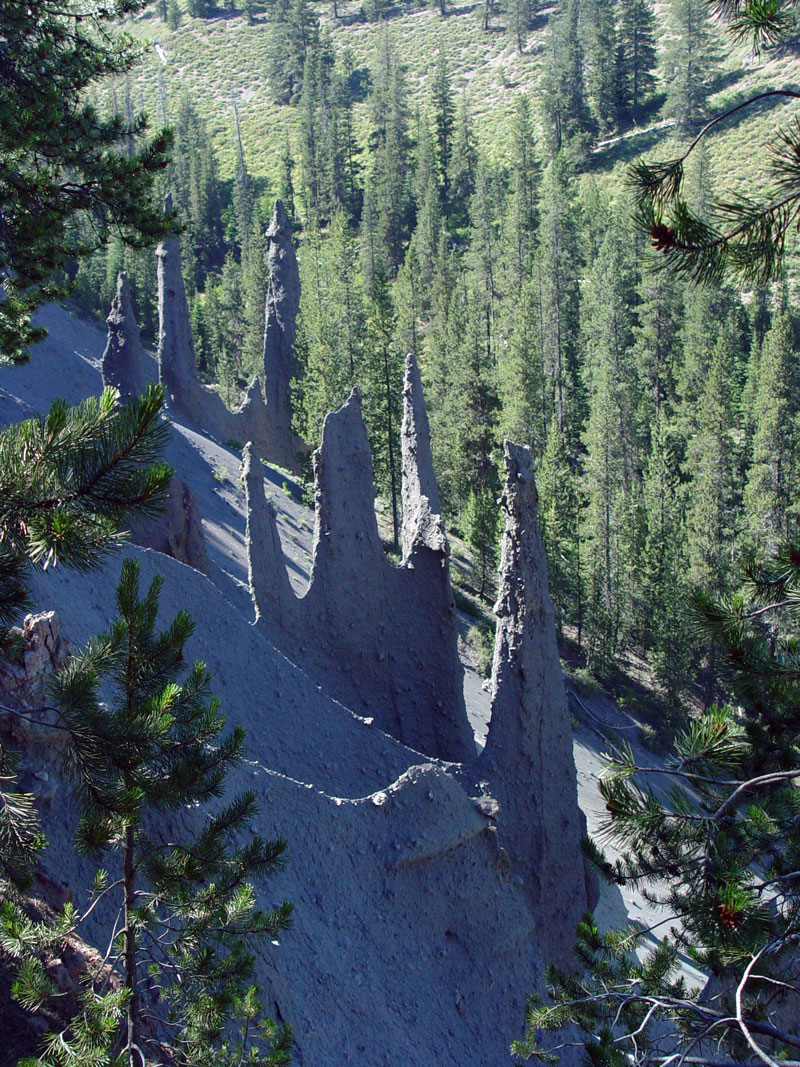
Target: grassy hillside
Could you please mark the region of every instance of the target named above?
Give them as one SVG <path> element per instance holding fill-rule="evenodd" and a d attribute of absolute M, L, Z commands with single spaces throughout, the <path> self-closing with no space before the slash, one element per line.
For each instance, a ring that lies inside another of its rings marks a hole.
<path fill-rule="evenodd" d="M 192 19 L 183 11 L 179 28 L 173 32 L 149 9 L 133 23 L 135 34 L 155 44 L 132 74 L 131 95 L 133 106 L 145 108 L 155 119 L 160 118 L 165 97 L 168 117 L 181 92 L 188 91 L 211 131 L 223 178 L 232 176 L 234 147 L 232 99 L 236 96 L 247 163 L 253 175 L 276 182 L 281 152 L 288 136 L 297 156 L 297 108 L 273 103 L 267 79 L 270 26 L 264 15 L 251 27 L 243 16 L 229 14 L 210 20 Z M 489 31 L 482 30 L 479 4 L 460 5 L 444 19 L 431 9 L 398 12 L 381 24 L 364 21 L 359 0 L 339 3 L 339 19 L 334 19 L 332 2 L 315 4 L 323 25 L 329 27 L 336 50 L 350 49 L 359 70 L 370 71 L 385 34 L 406 68 L 411 110 L 426 108 L 430 75 L 438 48 L 445 49 L 456 92 L 466 93 L 480 144 L 492 158 L 502 159 L 517 94 L 528 91 L 535 100 L 545 59 L 547 11 L 539 16 L 522 54 L 505 30 L 503 14 L 496 16 Z M 704 163 L 714 184 L 724 181 L 740 191 L 747 189 L 765 162 L 765 147 L 775 120 L 789 121 L 796 107 L 769 101 L 756 112 L 737 117 L 711 139 Z M 747 94 L 800 81 L 800 56 L 791 52 L 754 59 L 719 33 L 720 71 L 710 108 L 713 112 L 743 100 Z M 597 152 L 598 171 L 604 172 L 642 152 L 674 154 L 679 144 L 671 130 L 659 126 L 611 143 Z M 363 101 L 356 107 L 362 130 L 367 116 Z M 124 86 L 115 86 L 118 107 L 122 106 Z M 103 94 L 108 103 L 113 92 L 109 86 Z M 659 13 L 666 38 L 663 4 Z"/>

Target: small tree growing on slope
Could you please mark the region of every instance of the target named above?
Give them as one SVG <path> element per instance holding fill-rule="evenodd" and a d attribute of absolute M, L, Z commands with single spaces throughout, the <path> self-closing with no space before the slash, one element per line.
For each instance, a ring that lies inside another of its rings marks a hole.
<path fill-rule="evenodd" d="M 276 1067 L 289 1062 L 290 1034 L 263 1020 L 252 981 L 253 960 L 248 947 L 256 939 L 275 939 L 288 925 L 291 907 L 285 903 L 266 912 L 256 908 L 252 882 L 280 869 L 286 842 L 255 837 L 234 845 L 257 808 L 252 792 L 243 793 L 223 805 L 197 829 L 198 807 L 222 795 L 226 772 L 241 758 L 242 728 L 220 737 L 224 722 L 217 699 L 208 698 L 209 674 L 199 662 L 184 675 L 183 650 L 194 624 L 182 610 L 164 632 L 156 632 L 160 578 L 140 597 L 138 562 L 126 559 L 116 597 L 119 616 L 109 632 L 99 635 L 58 674 L 53 689 L 60 724 L 70 735 L 65 764 L 82 812 L 76 835 L 77 850 L 105 860 L 108 868 L 97 875 L 90 910 L 118 902 L 120 920 L 112 935 L 106 960 L 123 977 L 124 995 L 98 1013 L 102 1026 L 87 1045 L 100 1062 L 137 1067 L 153 1062 L 199 1067 L 246 1063 Z M 53 992 L 41 963 L 31 953 L 16 985 L 25 1005 L 38 1005 Z M 73 1031 L 49 1036 L 44 1064 L 83 1064 Z M 4 943 L 25 942 L 25 920 L 7 909 Z M 88 987 L 84 1009 L 97 1011 L 98 997 Z M 109 687 L 115 696 L 110 706 L 99 698 Z"/>

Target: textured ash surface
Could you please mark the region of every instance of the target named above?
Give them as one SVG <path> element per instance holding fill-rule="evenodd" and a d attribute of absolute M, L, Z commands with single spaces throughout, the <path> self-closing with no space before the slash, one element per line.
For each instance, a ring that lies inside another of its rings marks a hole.
<path fill-rule="evenodd" d="M 498 753 L 525 725 L 496 720 L 489 754 L 458 765 L 411 748 L 378 727 L 356 693 L 346 702 L 332 698 L 327 678 L 305 669 L 309 645 L 296 638 L 279 651 L 265 625 L 253 625 L 245 540 L 246 510 L 239 456 L 172 409 L 174 431 L 168 455 L 197 500 L 205 536 L 209 577 L 151 550 L 128 548 L 141 561 L 143 582 L 162 572 L 161 620 L 165 625 L 182 606 L 199 624 L 187 654 L 207 661 L 231 725 L 242 723 L 248 730 L 248 759 L 231 781 L 231 789 L 253 786 L 263 802 L 256 830 L 289 838 L 290 864 L 264 891 L 265 904 L 285 897 L 295 902 L 295 923 L 279 947 L 268 946 L 259 954 L 258 969 L 274 1011 L 295 1025 L 299 1064 L 330 1067 L 351 1063 L 371 1067 L 408 1063 L 486 1067 L 509 1063 L 508 1044 L 521 1028 L 525 998 L 540 978 L 543 946 L 571 939 L 571 931 L 554 929 L 561 919 L 541 906 L 547 893 L 568 901 L 564 922 L 584 888 L 582 865 L 570 842 L 559 842 L 559 860 L 525 872 L 526 860 L 505 851 L 503 833 L 513 842 L 516 814 L 505 826 Z M 52 332 L 24 367 L 0 371 L 0 420 L 7 421 L 44 410 L 57 395 L 73 401 L 99 391 L 104 332 L 56 306 L 42 313 Z M 557 655 L 522 645 L 516 670 L 526 671 L 537 654 L 542 685 L 532 676 L 521 697 L 552 716 L 542 728 L 558 740 L 529 784 L 545 813 L 552 795 L 558 808 L 544 820 L 558 824 L 574 783 Z M 74 648 L 109 624 L 120 556 L 89 576 L 60 570 L 35 578 L 36 610 L 55 610 Z M 271 498 L 274 565 L 280 547 L 293 597 L 304 592 L 310 571 L 313 520 L 284 474 L 263 467 L 265 493 Z M 73 816 L 67 792 L 54 785 L 48 768 L 48 797 L 41 800 L 51 844 L 46 861 L 54 877 L 69 880 L 79 905 L 92 871 L 71 852 L 70 833 Z M 339 506 L 317 520 L 320 532 L 365 529 L 367 559 L 380 558 L 366 514 L 367 489 L 362 490 L 354 528 Z M 594 738 L 585 732 L 577 746 L 579 787 L 588 798 L 597 761 Z M 485 735 L 489 700 L 477 683 L 469 682 L 467 710 L 479 741 Z M 542 634 L 549 625 L 541 575 L 524 580 Z M 367 463 L 350 436 L 352 412 L 338 424 L 345 436 L 327 455 Z M 352 620 L 349 598 L 358 593 L 355 568 L 351 583 L 329 584 L 341 598 L 339 619 Z M 604 898 L 605 913 L 619 919 L 619 895 Z M 250 462 L 250 491 L 258 489 L 259 471 Z M 499 674 L 493 688 L 495 710 L 503 690 Z M 419 472 L 419 496 L 431 497 Z M 514 631 L 516 613 L 503 616 Z M 433 502 L 421 530 L 436 512 Z"/>

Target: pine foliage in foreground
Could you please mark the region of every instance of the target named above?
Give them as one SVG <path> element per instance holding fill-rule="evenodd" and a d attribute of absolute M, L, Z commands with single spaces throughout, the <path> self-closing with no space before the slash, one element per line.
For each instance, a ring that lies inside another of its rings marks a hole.
<path fill-rule="evenodd" d="M 678 738 L 673 757 L 664 768 L 638 766 L 629 748 L 617 752 L 600 785 L 608 815 L 599 837 L 615 846 L 621 856 L 612 864 L 592 842 L 587 851 L 612 882 L 642 886 L 647 899 L 666 908 L 669 932 L 652 948 L 652 930 L 633 928 L 601 934 L 589 915 L 578 930 L 578 956 L 586 971 L 578 977 L 549 972 L 550 1003 L 530 1002 L 525 1037 L 512 1048 L 517 1055 L 552 1060 L 566 1043 L 542 1041 L 542 1035 L 576 1022 L 592 1063 L 609 1065 L 684 1062 L 699 1064 L 797 1062 L 800 1039 L 792 1022 L 800 1005 L 800 651 L 796 634 L 800 613 L 800 543 L 785 543 L 767 565 L 749 565 L 743 592 L 723 602 L 698 593 L 693 604 L 700 624 L 715 646 L 738 704 L 709 710 Z M 681 974 L 681 954 L 710 976 L 706 988 L 692 988 Z"/>
<path fill-rule="evenodd" d="M 46 1065 L 109 1063 L 135 1067 L 152 1060 L 190 1067 L 247 1063 L 278 1067 L 289 1062 L 292 1035 L 263 1018 L 252 976 L 252 945 L 261 940 L 275 940 L 288 925 L 291 906 L 285 903 L 266 911 L 257 908 L 252 880 L 262 880 L 282 867 L 285 842 L 243 835 L 256 810 L 254 794 L 246 792 L 204 811 L 223 794 L 226 773 L 241 757 L 242 729 L 222 737 L 224 722 L 218 701 L 208 696 L 209 675 L 200 662 L 186 671 L 182 652 L 194 625 L 182 611 L 164 631 L 156 631 L 160 579 L 140 597 L 138 563 L 125 559 L 116 598 L 119 616 L 109 632 L 99 635 L 61 670 L 52 689 L 60 726 L 69 732 L 64 766 L 74 786 L 82 816 L 75 835 L 78 850 L 103 860 L 85 916 L 99 905 L 121 918 L 110 932 L 104 963 L 123 978 L 109 1002 L 101 973 L 88 976 L 82 1009 L 64 1032 L 49 1034 L 41 1061 Z M 65 932 L 33 927 L 19 906 L 6 902 L 0 946 L 22 961 L 16 984 L 16 996 L 29 1008 L 42 1006 L 53 992 L 45 973 L 42 950 Z M 61 921 L 69 933 L 80 928 L 81 916 L 68 912 Z M 109 705 L 100 700 L 100 691 L 114 693 Z"/>
<path fill-rule="evenodd" d="M 152 385 L 140 400 L 125 406 L 118 405 L 115 391 L 107 388 L 101 396 L 72 407 L 58 400 L 46 416 L 10 425 L 0 430 L 0 656 L 14 656 L 16 642 L 10 628 L 28 604 L 27 574 L 32 566 L 47 567 L 66 564 L 85 571 L 124 541 L 124 524 L 129 514 L 148 515 L 160 510 L 173 468 L 160 460 L 169 426 L 160 417 L 164 389 Z M 0 872 L 16 886 L 27 882 L 31 863 L 43 842 L 31 798 L 16 789 L 16 756 L 0 742 Z"/>

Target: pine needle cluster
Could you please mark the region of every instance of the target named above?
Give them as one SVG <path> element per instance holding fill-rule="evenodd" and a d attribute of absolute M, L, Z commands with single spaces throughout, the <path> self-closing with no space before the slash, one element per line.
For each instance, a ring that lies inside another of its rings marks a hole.
<path fill-rule="evenodd" d="M 646 899 L 665 910 L 670 931 L 653 948 L 653 930 L 634 929 L 602 935 L 589 915 L 579 930 L 578 955 L 586 970 L 580 978 L 550 972 L 552 1004 L 530 1003 L 525 1038 L 514 1047 L 518 1056 L 548 1058 L 565 1046 L 542 1044 L 542 1034 L 575 1022 L 584 1032 L 591 1061 L 606 1064 L 694 1063 L 701 1064 L 797 1062 L 800 1039 L 793 1021 L 800 1006 L 800 650 L 796 633 L 800 616 L 800 544 L 787 544 L 766 564 L 749 563 L 742 591 L 722 602 L 697 594 L 693 603 L 699 626 L 718 649 L 735 704 L 707 711 L 678 739 L 672 759 L 663 767 L 638 766 L 630 749 L 619 749 L 600 783 L 608 815 L 599 837 L 617 847 L 620 857 L 610 863 L 596 843 L 587 843 L 587 852 L 610 882 L 640 886 Z M 710 978 L 705 988 L 690 988 L 681 972 L 681 960 L 687 958 Z"/>
<path fill-rule="evenodd" d="M 151 193 L 156 174 L 167 166 L 172 133 L 165 129 L 148 138 L 143 114 L 127 124 L 119 115 L 104 120 L 85 99 L 85 90 L 95 79 L 128 71 L 142 50 L 131 36 L 110 34 L 108 22 L 140 10 L 145 0 L 117 0 L 112 4 L 69 0 L 54 6 L 46 0 L 5 0 L 0 7 L 0 280 L 6 296 L 0 304 L 0 361 L 24 359 L 27 346 L 44 336 L 43 328 L 30 326 L 30 313 L 42 303 L 64 295 L 70 288 L 65 268 L 107 243 L 113 234 L 136 248 L 151 244 L 176 224 L 166 219 Z"/>
<path fill-rule="evenodd" d="M 767 187 L 757 195 L 720 196 L 701 214 L 692 209 L 683 193 L 684 165 L 688 157 L 716 126 L 737 113 L 769 98 L 800 99 L 800 92 L 789 87 L 762 92 L 716 116 L 703 127 L 680 158 L 665 162 L 639 161 L 630 168 L 629 181 L 635 197 L 637 226 L 649 237 L 655 250 L 661 253 L 663 265 L 678 276 L 696 282 L 719 284 L 726 275 L 759 287 L 781 276 L 787 239 L 800 218 L 800 125 L 796 122 L 777 132 L 770 153 Z M 726 25 L 737 41 L 749 41 L 754 52 L 782 43 L 795 29 L 798 0 L 715 0 L 710 5 L 717 18 Z"/>

